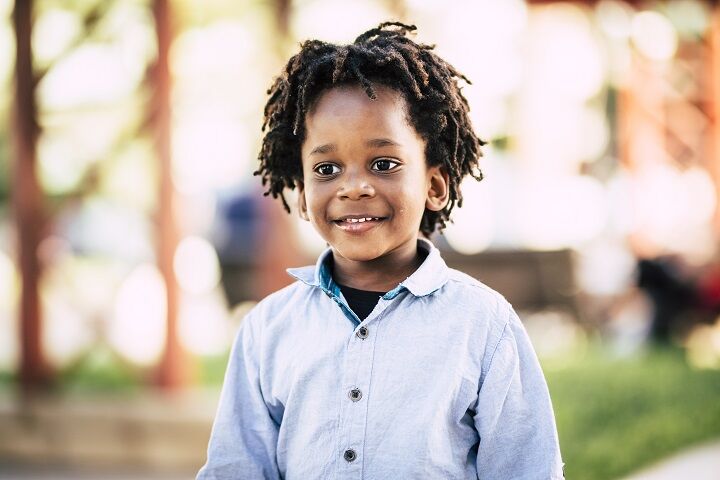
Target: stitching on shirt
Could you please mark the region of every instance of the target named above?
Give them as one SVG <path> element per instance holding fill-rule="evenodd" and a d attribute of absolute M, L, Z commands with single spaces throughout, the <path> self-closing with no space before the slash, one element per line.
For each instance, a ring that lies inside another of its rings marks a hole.
<path fill-rule="evenodd" d="M 505 333 L 510 325 L 510 307 L 507 310 L 507 317 L 504 324 L 499 337 L 495 346 L 494 347 L 486 368 L 484 367 L 481 373 L 481 377 L 480 388 L 484 382 L 486 376 L 491 367 L 496 353 L 498 349 L 500 344 L 505 337 Z M 498 302 L 498 307 L 495 313 L 496 317 L 500 306 L 500 302 Z"/>
<path fill-rule="evenodd" d="M 461 272 L 453 269 L 449 269 L 451 274 L 448 277 L 448 281 L 452 281 L 459 284 L 473 287 L 477 287 L 486 292 L 494 295 L 498 295 L 503 298 L 505 297 L 500 293 L 490 287 L 477 279 Z"/>

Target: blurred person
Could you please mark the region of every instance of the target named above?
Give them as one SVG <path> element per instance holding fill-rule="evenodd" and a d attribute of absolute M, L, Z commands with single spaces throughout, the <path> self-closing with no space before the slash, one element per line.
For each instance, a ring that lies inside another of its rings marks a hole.
<path fill-rule="evenodd" d="M 653 311 L 649 334 L 651 340 L 660 343 L 669 343 L 671 339 L 671 334 L 677 327 L 680 315 L 694 304 L 694 290 L 688 281 L 681 276 L 677 267 L 670 257 L 658 257 L 651 259 L 639 259 L 637 269 L 637 286 L 646 293 L 653 305 Z"/>
<path fill-rule="evenodd" d="M 297 189 L 299 216 L 310 222 L 329 246 L 312 266 L 287 270 L 298 281 L 262 300 L 245 318 L 234 342 L 208 448 L 208 458 L 197 479 L 426 478 L 563 479 L 556 425 L 546 382 L 527 333 L 511 305 L 499 293 L 459 271 L 449 269 L 427 236 L 444 227 L 455 204 L 461 207 L 460 181 L 469 174 L 481 181 L 478 163 L 483 143 L 473 131 L 459 81 L 467 79 L 426 45 L 417 44 L 407 36 L 416 27 L 389 21 L 360 35 L 351 45 L 335 45 L 316 40 L 305 41 L 268 92 L 258 174 L 272 196 L 281 199 L 288 212 L 284 189 Z"/>
<path fill-rule="evenodd" d="M 676 255 L 659 255 L 653 258 L 639 258 L 636 273 L 638 287 L 643 290 L 651 302 L 653 309 L 648 337 L 656 343 L 667 344 L 675 337 L 683 338 L 699 323 L 712 324 L 720 314 L 720 264 L 717 260 L 707 265 L 691 268 L 684 264 L 682 258 Z"/>

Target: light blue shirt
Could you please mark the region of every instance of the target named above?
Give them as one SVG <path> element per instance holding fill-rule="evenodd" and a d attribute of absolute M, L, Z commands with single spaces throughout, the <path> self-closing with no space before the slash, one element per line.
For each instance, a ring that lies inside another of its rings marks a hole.
<path fill-rule="evenodd" d="M 429 253 L 416 272 L 383 296 L 363 322 L 348 307 L 328 268 L 329 248 L 320 257 L 315 266 L 287 270 L 298 281 L 261 301 L 244 319 L 233 346 L 208 449 L 208 460 L 198 474 L 197 479 L 343 479 L 492 479 L 563 479 L 562 464 L 553 411 L 545 379 L 528 336 L 516 313 L 502 295 L 469 276 L 447 267 L 438 250 L 429 242 L 421 239 L 418 246 Z"/>

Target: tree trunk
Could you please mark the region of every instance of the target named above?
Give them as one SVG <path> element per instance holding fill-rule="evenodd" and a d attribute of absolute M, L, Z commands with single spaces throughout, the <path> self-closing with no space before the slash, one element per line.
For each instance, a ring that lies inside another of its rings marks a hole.
<path fill-rule="evenodd" d="M 169 0 L 153 0 L 153 11 L 156 29 L 158 52 L 157 61 L 152 72 L 153 99 L 152 104 L 152 122 L 157 156 L 160 166 L 160 187 L 156 226 L 158 266 L 165 281 L 167 305 L 167 324 L 165 348 L 156 373 L 156 383 L 161 387 L 167 389 L 176 389 L 186 384 L 188 380 L 188 360 L 179 342 L 178 333 L 179 288 L 173 269 L 173 259 L 178 243 L 178 230 L 174 215 L 175 193 L 171 176 L 171 80 L 168 57 L 172 36 Z"/>
<path fill-rule="evenodd" d="M 35 95 L 35 79 L 33 70 L 31 45 L 32 27 L 32 0 L 16 0 L 13 12 L 13 22 L 16 38 L 15 94 L 11 128 L 14 139 L 14 153 L 12 189 L 12 200 L 14 219 L 16 225 L 18 261 L 21 275 L 21 286 L 19 310 L 20 324 L 20 384 L 25 392 L 49 383 L 50 373 L 42 353 L 41 314 L 38 290 L 41 268 L 37 253 L 44 229 L 42 197 L 36 176 L 36 143 L 39 133 Z"/>

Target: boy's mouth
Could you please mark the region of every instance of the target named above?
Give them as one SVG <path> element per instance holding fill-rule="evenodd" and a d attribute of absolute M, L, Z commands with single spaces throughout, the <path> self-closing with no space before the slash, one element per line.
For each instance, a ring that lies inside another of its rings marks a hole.
<path fill-rule="evenodd" d="M 343 230 L 352 233 L 362 233 L 376 226 L 386 219 L 386 217 L 373 216 L 369 215 L 350 215 L 342 217 L 332 221 L 333 223 Z"/>

